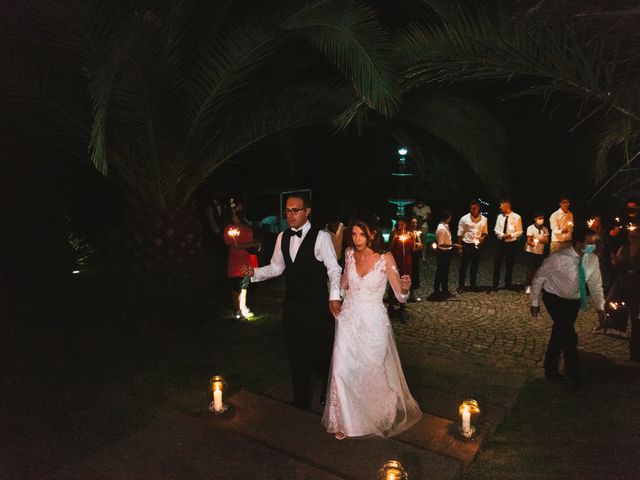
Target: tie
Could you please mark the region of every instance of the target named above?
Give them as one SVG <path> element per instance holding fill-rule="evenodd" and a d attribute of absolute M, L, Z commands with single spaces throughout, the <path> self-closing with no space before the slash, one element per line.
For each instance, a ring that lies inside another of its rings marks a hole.
<path fill-rule="evenodd" d="M 505 215 L 503 230 L 503 235 L 507 233 L 508 219 L 508 215 Z"/>
<path fill-rule="evenodd" d="M 298 236 L 296 237 L 301 238 L 302 234 L 302 230 L 295 231 L 291 229 L 289 229 L 289 232 L 291 236 Z"/>
<path fill-rule="evenodd" d="M 588 306 L 586 290 L 586 273 L 584 267 L 583 261 L 583 257 L 580 257 L 579 266 L 579 290 L 580 296 L 581 310 L 586 311 L 588 310 Z"/>

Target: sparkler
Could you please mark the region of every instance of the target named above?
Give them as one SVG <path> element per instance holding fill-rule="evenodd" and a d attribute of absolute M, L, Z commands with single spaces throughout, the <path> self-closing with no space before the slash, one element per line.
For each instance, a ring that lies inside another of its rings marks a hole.
<path fill-rule="evenodd" d="M 229 228 L 228 234 L 233 240 L 235 245 L 237 246 L 237 238 L 240 234 L 240 230 L 236 228 L 231 228 L 230 230 Z"/>

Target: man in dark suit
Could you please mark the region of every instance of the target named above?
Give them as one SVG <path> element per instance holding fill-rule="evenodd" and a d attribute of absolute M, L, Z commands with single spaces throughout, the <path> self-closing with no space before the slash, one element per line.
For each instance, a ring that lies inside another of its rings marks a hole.
<path fill-rule="evenodd" d="M 286 348 L 288 353 L 294 393 L 294 406 L 305 409 L 309 408 L 313 389 L 312 378 L 315 373 L 322 383 L 321 403 L 324 403 L 332 351 L 334 330 L 334 319 L 341 309 L 340 286 L 341 269 L 337 262 L 335 251 L 329 233 L 311 225 L 308 219 L 311 213 L 311 206 L 306 196 L 293 194 L 287 198 L 285 212 L 290 229 L 278 234 L 273 255 L 269 265 L 255 269 L 245 265 L 244 274 L 250 277 L 253 283 L 285 274 L 286 288 L 283 306 L 283 322 Z M 327 289 L 327 278 L 329 282 L 329 293 Z"/>

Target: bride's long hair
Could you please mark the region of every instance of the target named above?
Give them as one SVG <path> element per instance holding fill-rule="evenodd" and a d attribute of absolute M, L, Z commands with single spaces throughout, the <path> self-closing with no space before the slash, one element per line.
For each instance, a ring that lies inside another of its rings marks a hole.
<path fill-rule="evenodd" d="M 348 230 L 347 245 L 355 249 L 352 238 L 352 231 L 354 226 L 359 227 L 365 234 L 367 238 L 367 246 L 377 253 L 381 254 L 385 252 L 385 244 L 379 228 L 378 222 L 373 215 L 367 215 L 357 214 L 352 217 Z"/>

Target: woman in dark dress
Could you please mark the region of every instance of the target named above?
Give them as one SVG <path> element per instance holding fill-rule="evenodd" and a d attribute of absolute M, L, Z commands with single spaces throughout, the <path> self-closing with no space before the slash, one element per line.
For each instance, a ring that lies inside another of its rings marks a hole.
<path fill-rule="evenodd" d="M 629 227 L 628 238 L 629 243 L 621 246 L 613 259 L 613 268 L 615 272 L 615 282 L 612 286 L 607 299 L 606 308 L 608 312 L 604 324 L 599 326 L 600 331 L 610 328 L 626 333 L 628 321 L 632 324 L 629 345 L 631 360 L 640 361 L 640 231 L 640 227 Z"/>

